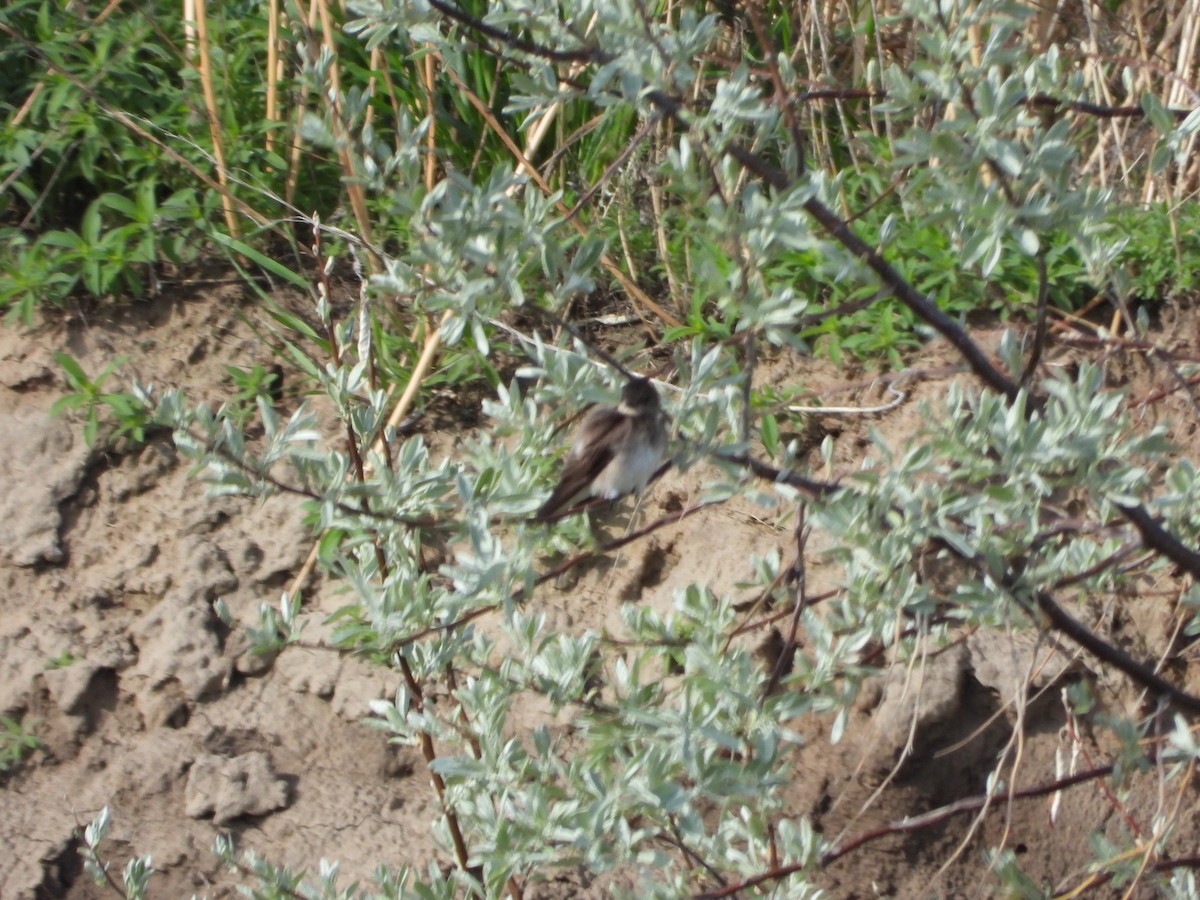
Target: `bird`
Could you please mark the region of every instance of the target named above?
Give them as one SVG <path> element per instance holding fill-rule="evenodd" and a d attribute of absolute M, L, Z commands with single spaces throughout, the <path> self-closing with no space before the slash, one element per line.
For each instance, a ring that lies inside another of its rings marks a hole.
<path fill-rule="evenodd" d="M 641 492 L 662 463 L 667 445 L 667 420 L 657 391 L 648 377 L 632 377 L 623 387 L 620 403 L 616 406 L 599 406 L 589 411 L 576 431 L 557 486 L 535 516 L 535 520 L 546 520 L 590 497 L 614 499 L 631 492 Z"/>

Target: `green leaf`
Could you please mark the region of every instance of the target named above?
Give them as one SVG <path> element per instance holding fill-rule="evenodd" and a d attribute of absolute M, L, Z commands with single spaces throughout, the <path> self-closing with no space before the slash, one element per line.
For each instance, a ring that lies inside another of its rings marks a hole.
<path fill-rule="evenodd" d="M 136 220 L 138 217 L 138 209 L 134 202 L 122 195 L 110 192 L 103 195 L 96 201 L 97 205 L 101 205 L 122 213 L 131 220 Z"/>
<path fill-rule="evenodd" d="M 272 305 L 269 310 L 269 315 L 287 328 L 301 335 L 318 344 L 322 349 L 327 349 L 328 345 L 325 335 L 319 332 L 301 317 L 288 311 L 277 305 Z"/>
<path fill-rule="evenodd" d="M 774 458 L 778 455 L 779 441 L 778 423 L 776 417 L 772 414 L 767 414 L 763 416 L 761 428 L 761 436 L 764 447 L 769 457 Z"/>
<path fill-rule="evenodd" d="M 1175 128 L 1175 120 L 1173 114 L 1164 106 L 1159 98 L 1153 93 L 1146 91 L 1141 95 L 1140 102 L 1143 111 L 1150 123 L 1163 135 L 1170 134 Z"/>
<path fill-rule="evenodd" d="M 323 562 L 328 563 L 335 559 L 345 535 L 343 530 L 331 527 L 324 532 L 318 543 L 318 558 Z"/>
<path fill-rule="evenodd" d="M 71 356 L 63 351 L 56 351 L 55 356 L 56 360 L 65 371 L 71 384 L 76 388 L 86 390 L 94 387 L 79 363 Z"/>
<path fill-rule="evenodd" d="M 81 221 L 80 233 L 83 240 L 88 246 L 94 246 L 99 243 L 102 229 L 101 206 L 100 200 L 98 199 L 90 203 Z"/>
<path fill-rule="evenodd" d="M 319 378 L 320 374 L 320 369 L 314 361 L 296 345 L 290 341 L 285 341 L 284 346 L 288 354 L 302 371 L 311 378 Z"/>
<path fill-rule="evenodd" d="M 244 242 L 219 231 L 214 231 L 211 236 L 219 244 L 233 252 L 249 259 L 268 271 L 307 291 L 312 288 L 309 280 L 291 270 L 277 261 L 265 255 Z"/>
<path fill-rule="evenodd" d="M 74 393 L 59 398 L 51 405 L 50 412 L 53 415 L 59 415 L 63 410 L 77 409 L 89 402 L 89 397 L 83 393 Z"/>

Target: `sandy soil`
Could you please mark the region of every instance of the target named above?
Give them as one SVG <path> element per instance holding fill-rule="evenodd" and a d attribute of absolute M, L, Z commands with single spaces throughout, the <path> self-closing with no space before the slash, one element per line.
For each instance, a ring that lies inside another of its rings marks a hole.
<path fill-rule="evenodd" d="M 210 604 L 221 597 L 245 620 L 262 601 L 274 602 L 303 564 L 313 540 L 290 497 L 261 503 L 205 497 L 164 436 L 123 456 L 85 447 L 78 424 L 48 414 L 65 385 L 53 351 L 65 347 L 92 373 L 117 354 L 131 354 L 125 370 L 159 386 L 185 383 L 195 398 L 219 399 L 229 390 L 226 366 L 273 362 L 268 349 L 244 319 L 240 288 L 208 285 L 126 310 L 0 332 L 0 426 L 8 441 L 0 472 L 0 712 L 29 723 L 43 746 L 0 781 L 0 898 L 115 896 L 86 877 L 78 856 L 79 830 L 106 803 L 115 821 L 108 850 L 117 870 L 133 851 L 154 856 L 153 896 L 232 896 L 233 879 L 208 851 L 219 830 L 281 864 L 337 858 L 348 877 L 366 877 L 378 863 L 427 862 L 438 853 L 429 835 L 437 805 L 421 758 L 360 723 L 370 700 L 396 690 L 386 673 L 331 652 L 292 647 L 272 661 L 248 655 L 244 638 L 221 625 Z M 799 723 L 810 742 L 796 756 L 792 806 L 829 837 L 850 837 L 980 792 L 1001 758 L 1006 781 L 1023 786 L 1049 782 L 1073 747 L 1081 770 L 1106 760 L 1104 738 L 1084 733 L 1071 742 L 1058 686 L 1065 672 L 1089 671 L 1114 707 L 1133 709 L 1139 698 L 1124 681 L 1031 637 L 975 633 L 931 660 L 923 673 L 896 668 L 861 697 L 843 740 L 831 745 L 824 720 Z M 892 834 L 834 862 L 817 878 L 831 897 L 991 896 L 998 890 L 983 851 L 1001 844 L 1013 849 L 1035 880 L 1062 888 L 1078 884 L 1091 830 L 1119 837 L 1132 819 L 1145 828 L 1159 801 L 1153 772 L 1117 799 L 1096 781 L 1062 794 L 1052 822 L 1049 798 L 1019 801 L 981 818 L 967 815 L 909 834 Z M 668 606 L 673 589 L 693 581 L 737 594 L 751 555 L 792 548 L 792 532 L 749 505 L 732 503 L 693 516 L 536 598 L 560 629 L 620 628 L 619 601 Z M 944 393 L 957 360 L 944 345 L 933 344 L 911 362 L 935 374 L 904 384 L 905 400 L 884 414 L 814 418 L 808 437 L 834 436 L 841 470 L 854 466 L 872 426 L 896 442 L 917 429 L 919 400 Z M 1177 625 L 1171 578 L 1114 601 L 1108 627 L 1129 653 L 1156 661 Z M 861 372 L 840 370 L 826 361 L 787 359 L 767 363 L 764 376 L 779 383 L 804 383 L 821 403 L 870 407 L 892 398 Z M 646 501 L 652 515 L 677 508 L 698 493 L 703 472 L 663 478 Z M 1200 844 L 1200 812 L 1192 783 L 1170 848 L 1183 856 Z M 1109 371 L 1144 396 L 1160 383 L 1137 359 L 1115 359 Z M 1013 703 L 1034 652 L 1045 658 L 1034 687 L 1047 690 L 1024 708 L 1018 729 Z M 1200 691 L 1197 654 L 1183 646 L 1170 671 L 1180 685 Z M 1196 316 L 1177 310 L 1162 335 L 1196 347 Z M 567 873 L 531 896 L 571 896 L 588 892 Z M 1158 416 L 1192 422 L 1185 399 L 1172 396 L 1154 407 Z M 317 612 L 344 602 L 318 581 L 307 592 Z M 811 570 L 811 591 L 821 591 L 835 574 Z M 765 631 L 747 637 L 769 657 L 771 635 Z M 1197 449 L 1189 427 L 1174 431 L 1189 453 Z"/>

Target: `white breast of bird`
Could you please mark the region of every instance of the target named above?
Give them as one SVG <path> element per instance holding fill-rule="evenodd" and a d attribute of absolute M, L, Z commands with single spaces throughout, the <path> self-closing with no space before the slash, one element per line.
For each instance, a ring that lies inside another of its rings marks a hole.
<path fill-rule="evenodd" d="M 592 496 L 613 499 L 635 491 L 641 491 L 662 462 L 664 449 L 662 445 L 647 441 L 637 441 L 622 449 L 608 464 L 592 482 Z"/>

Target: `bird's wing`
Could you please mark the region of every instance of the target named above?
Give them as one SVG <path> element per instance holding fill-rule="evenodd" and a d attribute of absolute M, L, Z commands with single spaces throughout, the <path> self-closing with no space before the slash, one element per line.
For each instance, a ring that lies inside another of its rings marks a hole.
<path fill-rule="evenodd" d="M 588 487 L 592 482 L 614 458 L 617 449 L 624 445 L 625 434 L 631 426 L 631 420 L 613 407 L 597 408 L 589 413 L 581 424 L 572 447 L 567 456 L 559 483 L 548 499 L 538 511 L 536 518 L 542 518 L 553 515 Z"/>

